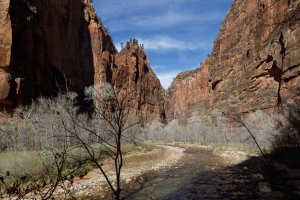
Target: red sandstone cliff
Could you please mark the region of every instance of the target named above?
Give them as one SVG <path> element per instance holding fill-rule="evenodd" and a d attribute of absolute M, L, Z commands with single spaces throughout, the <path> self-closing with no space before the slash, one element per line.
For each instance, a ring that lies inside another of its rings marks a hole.
<path fill-rule="evenodd" d="M 32 5 L 36 7 L 38 11 L 36 15 L 31 13 L 17 1 L 3 0 L 0 6 L 1 12 L 0 21 L 0 25 L 5 28 L 1 29 L 0 36 L 0 70 L 1 81 L 0 84 L 0 104 L 5 107 L 10 104 L 31 102 L 31 99 L 41 95 L 54 95 L 58 88 L 62 89 L 65 85 L 65 79 L 69 82 L 70 87 L 74 90 L 79 92 L 84 90 L 86 86 L 92 85 L 96 82 L 102 79 L 106 80 L 106 75 L 111 67 L 112 59 L 112 55 L 116 53 L 115 47 L 108 33 L 96 15 L 94 10 L 89 0 L 74 0 L 48 1 L 44 0 L 32 1 Z"/>
<path fill-rule="evenodd" d="M 139 45 L 130 45 L 122 50 L 119 54 L 116 55 L 114 68 L 113 69 L 113 76 L 112 80 L 113 84 L 117 86 L 117 88 L 127 88 L 127 90 L 132 91 L 134 95 L 135 99 L 135 104 L 136 110 L 141 111 L 147 122 L 151 119 L 158 119 L 165 120 L 164 101 L 164 91 L 159 80 L 156 76 L 151 68 L 150 63 L 145 52 L 143 47 Z"/>
<path fill-rule="evenodd" d="M 117 51 L 108 32 L 97 16 L 90 0 L 62 0 L 58 1 L 38 0 L 31 1 L 33 6 L 37 7 L 37 14 L 32 13 L 17 0 L 1 0 L 0 5 L 0 54 L 0 108 L 10 109 L 16 105 L 29 103 L 35 98 L 41 95 L 50 96 L 54 95 L 59 89 L 63 90 L 66 85 L 72 90 L 83 94 L 85 87 L 102 82 L 112 83 L 118 85 L 129 84 L 130 90 L 136 90 L 135 99 L 138 110 L 150 115 L 157 116 L 164 116 L 163 105 L 163 96 L 161 84 L 151 69 L 146 55 L 142 48 L 133 47 L 116 55 Z"/>
<path fill-rule="evenodd" d="M 201 69 L 192 72 L 188 72 L 188 77 L 183 73 L 179 75 L 172 84 L 170 88 L 166 106 L 169 119 L 179 118 L 182 123 L 192 111 L 200 109 L 199 116 L 204 116 L 214 110 L 218 110 L 227 112 L 233 110 L 240 113 L 245 113 L 257 110 L 262 110 L 276 107 L 280 103 L 285 102 L 292 98 L 299 96 L 300 84 L 300 0 L 235 0 L 227 16 L 222 25 L 210 57 L 206 60 Z"/>

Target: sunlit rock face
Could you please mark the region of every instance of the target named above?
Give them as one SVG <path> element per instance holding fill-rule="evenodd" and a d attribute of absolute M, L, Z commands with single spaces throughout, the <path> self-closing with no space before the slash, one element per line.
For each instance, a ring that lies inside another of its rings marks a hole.
<path fill-rule="evenodd" d="M 173 81 L 169 91 L 169 96 L 167 100 L 167 117 L 170 119 L 179 118 L 183 123 L 192 111 L 199 110 L 200 116 L 204 116 L 209 113 L 215 110 L 220 110 L 226 112 L 249 113 L 256 110 L 260 110 L 273 109 L 278 105 L 287 101 L 293 98 L 299 97 L 300 83 L 300 0 L 235 0 L 229 12 L 222 25 L 211 54 L 202 66 L 200 70 L 182 73 Z"/>
<path fill-rule="evenodd" d="M 118 55 L 117 53 L 115 60 L 115 64 L 112 70 L 113 74 L 112 79 L 112 83 L 118 88 L 125 88 L 132 93 L 133 98 L 135 102 L 135 108 L 136 114 L 143 115 L 144 121 L 154 120 L 158 120 L 165 121 L 164 100 L 164 91 L 161 84 L 159 80 L 154 73 L 151 67 L 148 59 L 143 47 L 139 45 L 130 45 L 122 50 Z"/>

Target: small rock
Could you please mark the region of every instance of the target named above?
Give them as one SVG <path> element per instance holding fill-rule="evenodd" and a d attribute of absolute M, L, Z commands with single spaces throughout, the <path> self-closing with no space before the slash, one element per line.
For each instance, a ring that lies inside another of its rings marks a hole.
<path fill-rule="evenodd" d="M 262 182 L 263 183 L 259 183 L 259 191 L 265 193 L 270 193 L 272 191 L 270 185 L 268 183 Z"/>

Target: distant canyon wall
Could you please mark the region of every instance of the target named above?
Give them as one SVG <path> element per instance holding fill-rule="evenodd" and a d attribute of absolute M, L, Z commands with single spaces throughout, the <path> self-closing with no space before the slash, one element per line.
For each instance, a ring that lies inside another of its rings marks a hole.
<path fill-rule="evenodd" d="M 152 120 L 159 119 L 162 123 L 166 119 L 164 106 L 165 92 L 159 80 L 153 71 L 150 65 L 150 62 L 145 52 L 144 48 L 140 45 L 131 45 L 124 48 L 116 55 L 115 60 L 113 71 L 112 83 L 118 88 L 125 88 L 129 91 L 131 91 L 134 97 L 135 107 L 135 111 L 137 115 L 140 114 L 143 116 L 144 121 L 148 122 Z"/>
<path fill-rule="evenodd" d="M 225 113 L 229 112 L 242 113 L 246 114 L 258 110 L 263 110 L 274 109 L 279 105 L 299 96 L 300 92 L 300 0 L 234 0 L 233 4 L 227 16 L 223 22 L 212 52 L 208 58 L 198 70 L 190 71 L 179 74 L 170 86 L 166 101 L 167 119 L 177 119 L 184 124 L 196 111 L 198 116 L 204 117 L 216 111 Z"/>

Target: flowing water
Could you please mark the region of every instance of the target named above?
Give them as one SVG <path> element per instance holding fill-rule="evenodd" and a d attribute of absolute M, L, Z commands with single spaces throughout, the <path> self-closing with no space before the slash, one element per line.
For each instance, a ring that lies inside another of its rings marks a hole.
<path fill-rule="evenodd" d="M 126 199 L 135 200 L 154 199 L 163 200 L 208 199 L 261 199 L 284 199 L 280 192 L 272 190 L 270 185 L 266 179 L 261 174 L 246 167 L 230 167 L 226 166 L 223 159 L 213 154 L 212 151 L 198 148 L 187 148 L 182 159 L 173 167 L 156 171 L 151 171 L 143 175 L 130 184 L 125 187 L 128 189 L 124 189 L 122 195 Z M 93 199 L 100 199 L 98 198 L 90 198 Z"/>
<path fill-rule="evenodd" d="M 185 155 L 176 166 L 168 169 L 164 169 L 160 171 L 154 172 L 150 172 L 141 177 L 134 185 L 134 187 L 130 189 L 131 193 L 130 192 L 126 195 L 126 199 L 173 199 L 176 197 L 175 194 L 180 193 L 185 190 L 192 186 L 193 182 L 198 178 L 200 174 L 207 170 L 216 169 L 222 167 L 223 165 L 222 159 L 218 157 L 213 155 L 211 151 L 206 150 L 202 149 L 194 149 L 190 148 L 184 151 Z"/>

